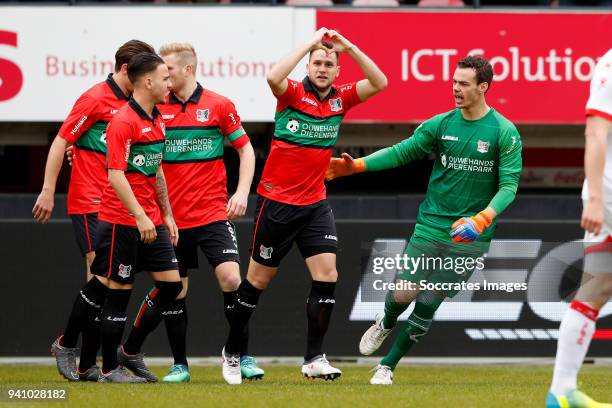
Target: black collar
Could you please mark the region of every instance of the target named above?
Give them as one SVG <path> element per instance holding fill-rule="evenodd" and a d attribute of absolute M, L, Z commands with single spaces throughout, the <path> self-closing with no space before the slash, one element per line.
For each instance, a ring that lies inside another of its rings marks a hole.
<path fill-rule="evenodd" d="M 123 92 L 119 86 L 112 77 L 113 76 L 112 72 L 111 74 L 109 74 L 105 82 L 113 92 L 117 98 L 117 99 L 122 100 L 128 100 L 129 98 Z"/>
<path fill-rule="evenodd" d="M 128 104 L 139 116 L 141 118 L 144 120 L 148 120 L 149 121 L 154 122 L 156 118 L 160 115 L 160 113 L 156 106 L 153 107 L 152 116 L 151 118 L 138 103 L 132 98 L 130 98 L 128 102 Z"/>
<path fill-rule="evenodd" d="M 310 80 L 308 76 L 306 76 L 302 81 L 304 88 L 306 92 L 313 93 L 317 99 L 321 102 L 330 98 L 336 95 L 337 93 L 336 89 L 332 86 L 330 90 L 326 96 L 322 99 L 320 97 L 318 92 Z"/>
<path fill-rule="evenodd" d="M 190 103 L 196 104 L 198 103 L 202 95 L 203 92 L 203 88 L 198 82 L 196 88 L 193 93 L 189 98 L 189 99 L 184 102 L 183 102 L 173 93 L 170 94 L 169 101 L 172 104 L 178 104 L 187 105 L 185 104 Z"/>

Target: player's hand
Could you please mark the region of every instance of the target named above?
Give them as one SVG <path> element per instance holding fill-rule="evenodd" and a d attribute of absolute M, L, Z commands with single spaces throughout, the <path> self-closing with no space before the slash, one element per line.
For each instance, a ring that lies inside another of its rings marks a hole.
<path fill-rule="evenodd" d="M 348 52 L 355 45 L 335 30 L 329 30 L 326 35 L 323 39 L 324 42 L 331 42 L 333 48 L 327 52 Z M 329 41 L 325 40 L 329 39 Z"/>
<path fill-rule="evenodd" d="M 318 30 L 315 33 L 310 42 L 311 47 L 310 48 L 311 52 L 317 49 L 327 49 L 330 48 L 325 46 L 330 46 L 333 44 L 324 44 L 323 42 L 323 38 L 329 30 L 327 28 L 323 27 Z"/>
<path fill-rule="evenodd" d="M 364 172 L 365 170 L 365 164 L 363 158 L 353 159 L 348 153 L 341 153 L 342 158 L 331 158 L 330 163 L 326 172 L 325 176 L 326 180 L 330 181 L 336 178 L 341 177 L 347 176 L 355 173 Z"/>
<path fill-rule="evenodd" d="M 471 242 L 477 239 L 480 234 L 492 223 L 495 216 L 488 208 L 471 217 L 464 217 L 454 222 L 451 227 L 450 235 L 453 242 Z"/>
<path fill-rule="evenodd" d="M 52 211 L 54 207 L 54 193 L 44 188 L 39 195 L 34 206 L 32 210 L 32 215 L 36 221 L 42 224 L 46 224 L 49 220 L 51 216 Z"/>
<path fill-rule="evenodd" d="M 66 160 L 67 159 L 69 165 L 72 166 L 75 157 L 75 153 L 73 149 L 73 145 L 69 146 L 65 149 Z"/>
<path fill-rule="evenodd" d="M 229 200 L 227 204 L 226 209 L 227 215 L 229 220 L 233 220 L 242 217 L 246 212 L 248 201 L 248 193 L 236 192 Z"/>
<path fill-rule="evenodd" d="M 168 216 L 164 217 L 164 224 L 170 236 L 171 241 L 173 246 L 176 246 L 178 242 L 179 236 L 179 231 L 174 219 L 173 216 Z"/>
<path fill-rule="evenodd" d="M 137 225 L 138 230 L 140 233 L 140 237 L 144 244 L 149 244 L 155 241 L 157 237 L 157 234 L 155 226 L 151 220 L 143 212 L 141 215 L 135 217 Z"/>
<path fill-rule="evenodd" d="M 601 200 L 588 200 L 587 204 L 584 208 L 582 213 L 581 222 L 581 227 L 586 231 L 593 234 L 598 235 L 601 231 L 602 226 L 604 218 L 603 204 Z"/>

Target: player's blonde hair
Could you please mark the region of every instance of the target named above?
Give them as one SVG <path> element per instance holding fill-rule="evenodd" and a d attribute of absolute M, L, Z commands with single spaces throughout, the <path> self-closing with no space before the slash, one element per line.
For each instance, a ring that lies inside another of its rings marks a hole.
<path fill-rule="evenodd" d="M 180 43 L 176 42 L 162 45 L 159 51 L 159 55 L 163 57 L 173 54 L 177 55 L 180 62 L 183 66 L 188 65 L 192 65 L 195 70 L 197 63 L 197 56 L 194 48 L 191 44 L 187 43 Z"/>

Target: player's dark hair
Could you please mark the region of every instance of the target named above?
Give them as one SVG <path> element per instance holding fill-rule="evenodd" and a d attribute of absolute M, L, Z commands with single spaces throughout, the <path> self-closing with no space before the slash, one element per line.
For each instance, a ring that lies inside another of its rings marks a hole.
<path fill-rule="evenodd" d="M 155 52 L 154 48 L 150 45 L 142 41 L 133 39 L 129 41 L 124 44 L 116 51 L 115 56 L 115 72 L 118 72 L 123 64 L 128 64 L 133 56 L 144 52 L 153 53 Z"/>
<path fill-rule="evenodd" d="M 154 53 L 148 52 L 143 52 L 145 53 L 140 53 L 132 57 L 128 64 L 127 69 L 128 78 L 134 85 L 138 79 L 147 74 L 156 70 L 159 65 L 164 64 L 163 59 L 158 55 Z"/>
<path fill-rule="evenodd" d="M 486 82 L 490 88 L 493 78 L 493 70 L 491 65 L 487 59 L 481 56 L 468 56 L 459 61 L 458 68 L 469 68 L 474 69 L 476 74 L 477 84 L 482 84 L 480 83 Z"/>
<path fill-rule="evenodd" d="M 339 61 L 340 55 L 338 52 L 334 51 L 330 53 L 336 55 L 336 64 L 339 65 Z M 309 52 L 309 56 L 308 60 L 310 63 L 310 61 L 312 57 L 312 53 L 317 50 L 312 50 Z"/>

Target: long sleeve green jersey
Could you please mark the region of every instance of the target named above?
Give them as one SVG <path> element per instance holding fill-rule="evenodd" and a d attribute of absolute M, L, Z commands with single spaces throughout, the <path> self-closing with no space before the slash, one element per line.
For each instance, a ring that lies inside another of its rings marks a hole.
<path fill-rule="evenodd" d="M 425 199 L 419 208 L 415 233 L 436 240 L 446 242 L 450 241 L 449 233 L 452 223 L 461 217 L 472 216 L 490 205 L 499 214 L 514 200 L 522 168 L 521 152 L 522 148 L 520 136 L 514 125 L 500 114 L 491 108 L 487 114 L 478 120 L 465 120 L 459 108 L 433 117 L 420 125 L 412 136 L 395 145 L 376 152 L 364 158 L 366 171 L 374 171 L 397 167 L 414 160 L 423 158 L 434 151 L 436 157 Z M 478 237 L 478 241 L 487 242 L 492 239 L 495 222 Z"/>

